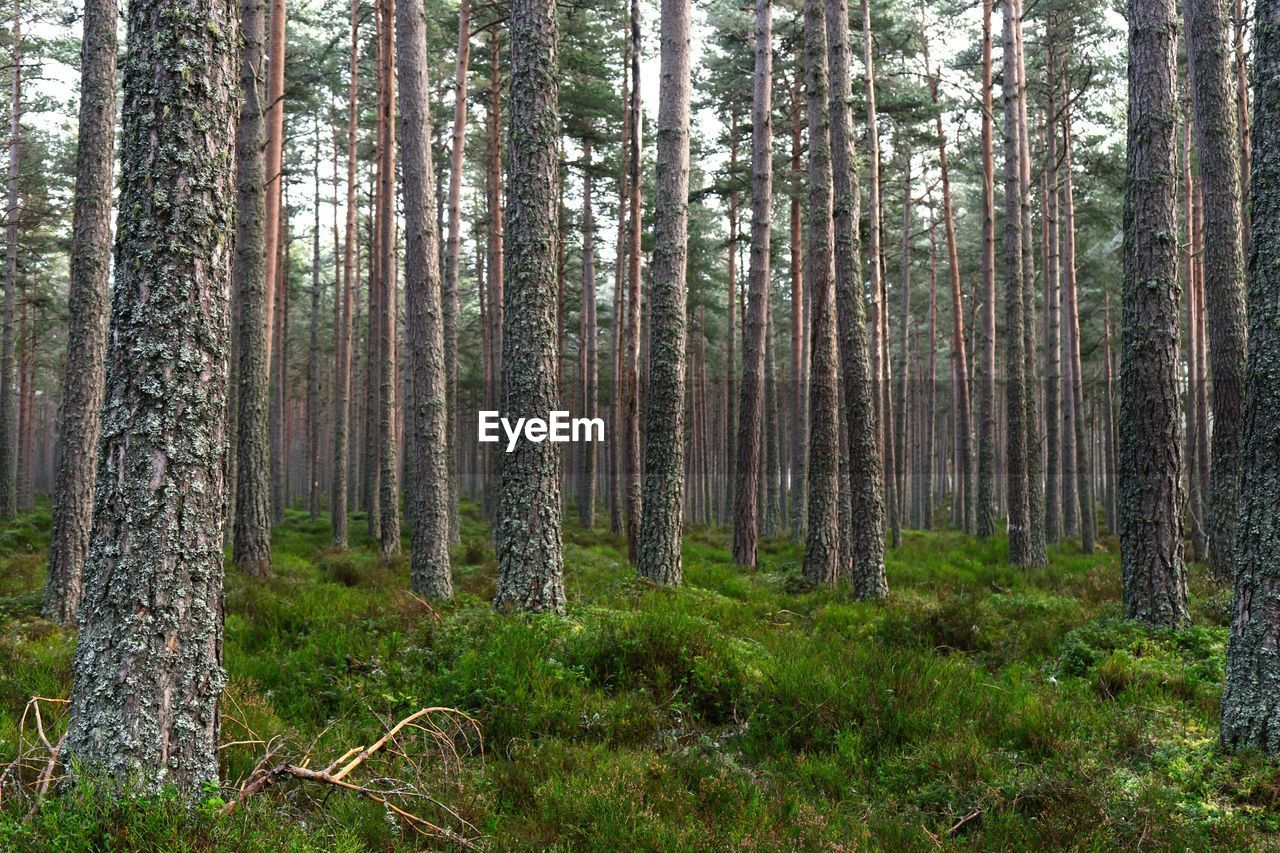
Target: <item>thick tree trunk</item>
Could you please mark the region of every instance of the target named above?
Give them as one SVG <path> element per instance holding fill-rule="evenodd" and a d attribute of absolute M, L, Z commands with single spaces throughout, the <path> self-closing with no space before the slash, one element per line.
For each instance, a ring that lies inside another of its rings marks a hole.
<path fill-rule="evenodd" d="M 753 101 L 752 106 L 752 213 L 748 303 L 738 430 L 734 519 L 733 558 L 738 565 L 755 566 L 757 557 L 759 509 L 756 505 L 761 467 L 761 442 L 765 401 L 765 353 L 769 306 L 772 170 L 772 0 L 755 0 Z M 732 379 L 733 364 L 731 359 L 728 368 Z M 735 336 L 730 325 L 730 341 Z"/>
<path fill-rule="evenodd" d="M 449 554 L 451 489 L 449 480 L 448 401 L 437 224 L 428 207 L 435 194 L 430 133 L 430 110 L 425 20 L 418 5 L 401 1 L 396 11 L 396 55 L 399 105 L 403 130 L 399 140 L 404 181 L 406 311 L 411 379 L 407 429 L 413 437 L 414 451 L 410 456 L 409 494 L 407 512 L 412 532 L 410 572 L 412 590 L 439 600 L 453 597 Z"/>
<path fill-rule="evenodd" d="M 89 549 L 101 408 L 104 394 L 107 320 L 110 308 L 111 230 L 110 216 L 113 188 L 117 6 L 115 0 L 86 0 L 81 51 L 81 88 L 70 264 L 69 314 L 62 402 L 58 418 L 57 479 L 53 487 L 49 571 L 44 596 L 44 616 L 63 625 L 75 624 L 83 586 L 83 569 Z"/>
<path fill-rule="evenodd" d="M 265 214 L 264 105 L 259 79 L 264 47 L 265 8 L 263 0 L 242 0 L 240 7 L 243 43 L 239 75 L 242 103 L 236 138 L 236 181 L 237 203 L 235 253 L 233 268 L 234 291 L 239 299 L 238 362 L 236 481 L 231 485 L 236 491 L 232 555 L 238 569 L 252 576 L 265 577 L 271 574 L 271 451 L 269 429 L 270 382 L 270 297 L 267 278 L 268 259 L 265 254 L 266 226 Z"/>
<path fill-rule="evenodd" d="M 1178 337 L 1177 249 L 1175 235 L 1175 142 L 1176 21 L 1173 0 L 1129 0 L 1129 81 L 1128 158 L 1124 220 L 1124 305 L 1121 340 L 1120 464 L 1126 475 L 1120 484 L 1119 521 L 1125 617 L 1149 624 L 1177 627 L 1187 623 L 1186 574 L 1183 561 L 1180 417 L 1177 377 Z"/>
<path fill-rule="evenodd" d="M 119 233 L 93 530 L 75 659 L 67 746 L 79 769 L 104 774 L 119 785 L 155 791 L 170 783 L 192 799 L 218 778 L 219 698 L 226 679 L 222 666 L 222 600 L 228 355 L 234 203 L 233 158 L 237 109 L 238 13 L 232 0 L 195 5 L 173 0 L 133 0 L 129 6 L 124 82 Z M 202 69 L 198 79 L 185 73 L 188 68 Z"/>
<path fill-rule="evenodd" d="M 997 513 L 996 502 L 996 397 L 995 250 L 993 126 L 992 79 L 992 0 L 983 0 L 982 71 L 983 102 L 980 151 L 982 172 L 983 237 L 981 315 L 978 375 L 979 397 L 978 442 L 978 470 L 976 504 L 976 533 L 982 539 L 988 538 L 995 534 Z"/>
<path fill-rule="evenodd" d="M 1273 574 L 1280 561 L 1280 455 L 1275 451 L 1280 442 L 1280 272 L 1272 261 L 1280 251 L 1278 223 L 1280 219 L 1280 161 L 1261 153 L 1276 151 L 1280 143 L 1280 87 L 1280 5 L 1274 0 L 1258 0 L 1256 7 L 1256 99 L 1252 141 L 1256 153 L 1251 186 L 1252 232 L 1249 257 L 1249 352 L 1246 385 L 1248 390 L 1242 439 L 1243 467 L 1249 474 L 1242 478 L 1236 544 L 1235 598 L 1222 703 L 1221 745 L 1230 751 L 1254 747 L 1272 755 L 1280 753 L 1280 664 L 1275 639 L 1280 632 L 1280 601 Z"/>
<path fill-rule="evenodd" d="M 511 11 L 511 67 L 510 138 L 522 142 L 510 148 L 507 207 L 511 225 L 507 235 L 506 264 L 513 274 L 505 295 L 503 347 L 503 415 L 509 418 L 542 417 L 559 408 L 556 380 L 556 270 L 552 238 L 556 223 L 554 184 L 557 161 L 558 114 L 557 30 L 553 0 L 513 0 Z M 560 454 L 557 443 L 523 441 L 503 457 L 499 509 L 495 535 L 499 574 L 495 606 L 500 610 L 563 612 L 565 604 L 561 542 Z"/>
<path fill-rule="evenodd" d="M 830 80 L 830 132 L 832 155 L 835 293 L 839 327 L 839 350 L 846 412 L 851 525 L 850 538 L 851 553 L 841 562 L 858 598 L 872 598 L 887 595 L 888 589 L 884 566 L 885 547 L 882 465 L 879 449 L 875 402 L 876 384 L 871 364 L 862 281 L 861 247 L 858 232 L 859 196 L 850 107 L 852 93 L 850 28 L 847 0 L 826 0 L 825 11 Z"/>
<path fill-rule="evenodd" d="M 691 0 L 661 0 L 661 81 L 657 135 L 653 266 L 651 288 L 650 372 L 646 402 L 644 509 L 637 561 L 638 575 L 665 586 L 678 585 L 682 579 L 681 550 L 682 505 L 684 485 L 686 318 L 690 102 L 691 76 L 689 51 Z"/>
<path fill-rule="evenodd" d="M 804 60 L 809 147 L 809 171 L 808 248 L 805 259 L 805 289 L 813 295 L 811 367 L 811 401 L 807 537 L 803 571 L 806 581 L 821 584 L 836 584 L 840 569 L 838 504 L 839 500 L 839 400 L 837 368 L 833 247 L 832 171 L 829 135 L 827 44 L 824 10 L 819 0 L 804 0 Z"/>
<path fill-rule="evenodd" d="M 1217 580 L 1228 582 L 1234 578 L 1234 532 L 1238 505 L 1246 348 L 1246 313 L 1241 228 L 1240 163 L 1238 159 L 1237 103 L 1228 33 L 1229 19 L 1226 0 L 1183 0 L 1189 85 L 1201 184 L 1204 200 L 1204 227 L 1203 284 L 1212 386 L 1213 421 L 1211 478 L 1206 509 L 1211 571 Z"/>

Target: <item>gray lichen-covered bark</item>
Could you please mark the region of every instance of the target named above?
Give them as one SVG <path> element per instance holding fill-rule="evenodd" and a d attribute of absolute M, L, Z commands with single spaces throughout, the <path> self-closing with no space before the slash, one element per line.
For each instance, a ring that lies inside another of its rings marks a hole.
<path fill-rule="evenodd" d="M 511 47 L 510 145 L 507 205 L 503 347 L 503 415 L 508 418 L 545 417 L 558 408 L 556 335 L 557 283 L 553 238 L 557 223 L 555 184 L 558 159 L 558 125 L 557 29 L 554 0 L 513 0 L 511 7 Z M 557 443 L 522 440 L 503 458 L 495 538 L 499 572 L 496 609 L 563 612 L 565 603 L 561 538 L 560 453 Z"/>
<path fill-rule="evenodd" d="M 1217 580 L 1230 582 L 1234 577 L 1234 534 L 1241 476 L 1240 461 L 1247 338 L 1243 256 L 1241 234 L 1240 179 L 1235 84 L 1228 33 L 1229 14 L 1225 0 L 1183 0 L 1188 76 L 1204 210 L 1203 290 L 1207 315 L 1208 351 L 1212 375 L 1212 460 L 1207 509 L 1210 567 Z"/>
<path fill-rule="evenodd" d="M 1013 565 L 1028 565 L 1031 561 L 1029 547 L 1030 528 L 1027 461 L 1027 418 L 1024 335 L 1024 279 L 1022 234 L 1021 143 L 1019 129 L 1019 79 L 1016 44 L 1016 2 L 1005 0 L 1003 7 L 1003 47 L 1004 211 L 1003 272 L 1005 291 L 1005 367 L 1006 437 L 1005 451 L 1009 560 Z"/>
<path fill-rule="evenodd" d="M 875 385 L 872 375 L 861 271 L 861 246 L 858 233 L 859 193 L 852 131 L 849 11 L 847 0 L 826 0 L 824 9 L 828 42 L 830 129 L 833 187 L 834 259 L 836 305 L 838 317 L 840 353 L 847 426 L 851 528 L 850 537 L 851 552 L 842 559 L 842 568 L 849 574 L 855 594 L 861 598 L 881 597 L 889 593 L 884 564 L 885 552 L 882 465 L 877 439 L 878 431 L 874 401 Z"/>
<path fill-rule="evenodd" d="M 63 624 L 74 624 L 81 599 L 83 569 L 89 548 L 100 419 L 105 371 L 107 321 L 110 307 L 110 221 L 114 156 L 116 40 L 117 9 L 115 0 L 86 0 L 81 55 L 81 92 L 70 264 L 69 323 L 67 335 L 62 404 L 59 415 L 57 479 L 53 490 L 49 572 L 44 594 L 44 616 Z"/>
<path fill-rule="evenodd" d="M 654 240 L 651 290 L 649 350 L 650 377 L 647 390 L 643 514 L 637 559 L 638 575 L 665 586 L 677 585 L 682 581 L 681 534 L 684 481 L 686 327 L 690 100 L 690 34 L 691 0 L 661 0 L 660 47 L 661 61 L 654 208 Z"/>
<path fill-rule="evenodd" d="M 416 3 L 401 2 L 396 11 L 396 51 L 402 131 L 399 139 L 404 182 L 406 316 L 411 378 L 407 428 L 413 437 L 414 449 L 409 461 L 407 512 L 412 531 L 410 572 L 412 590 L 440 599 L 453 597 L 449 557 L 450 509 L 448 421 L 441 282 L 438 261 L 438 225 L 428 206 L 435 195 L 430 134 L 430 111 L 425 23 L 422 10 Z"/>
<path fill-rule="evenodd" d="M 1182 452 L 1178 382 L 1178 313 L 1175 143 L 1176 20 L 1173 0 L 1129 0 L 1129 102 L 1127 172 L 1124 214 L 1124 287 L 1122 332 L 1121 405 L 1119 425 L 1121 482 L 1118 508 L 1125 617 L 1152 625 L 1181 626 L 1188 621 L 1182 527 Z"/>
<path fill-rule="evenodd" d="M 810 583 L 835 584 L 839 575 L 839 400 L 837 369 L 835 299 L 833 274 L 832 173 L 829 133 L 827 42 L 822 0 L 806 0 L 804 7 L 804 67 L 809 140 L 809 204 L 807 230 L 808 251 L 805 256 L 805 288 L 813 297 L 812 325 L 810 433 L 808 467 L 807 531 L 803 575 Z"/>
<path fill-rule="evenodd" d="M 1221 742 L 1225 749 L 1257 748 L 1274 755 L 1280 752 L 1280 588 L 1277 578 L 1280 567 L 1280 393 L 1280 273 L 1273 261 L 1280 247 L 1280 1 L 1258 0 L 1256 7 L 1255 78 L 1257 83 L 1252 142 L 1251 233 L 1249 256 L 1249 345 L 1242 462 L 1249 475 L 1241 479 L 1241 500 L 1237 526 L 1235 596 L 1222 705 Z"/>
<path fill-rule="evenodd" d="M 194 5 L 180 0 L 132 0 L 128 16 L 128 51 L 124 66 L 121 191 L 107 377 L 92 538 L 74 667 L 67 746 L 77 768 L 106 775 L 118 784 L 152 791 L 168 783 L 193 796 L 218 776 L 219 698 L 226 679 L 222 666 L 222 613 L 224 476 L 233 207 L 233 150 L 237 108 L 238 13 L 233 0 Z"/>
<path fill-rule="evenodd" d="M 769 308 L 772 172 L 772 0 L 755 0 L 754 67 L 752 114 L 752 211 L 748 293 L 743 360 L 743 375 L 737 429 L 735 469 L 729 476 L 737 480 L 732 492 L 734 500 L 733 558 L 736 564 L 746 566 L 756 565 L 760 509 L 758 505 L 759 479 L 762 475 L 762 439 L 765 408 L 765 339 Z M 736 282 L 731 282 L 731 293 L 736 290 Z"/>
<path fill-rule="evenodd" d="M 237 431 L 236 493 L 232 556 L 239 570 L 259 578 L 271 574 L 271 453 L 269 429 L 270 373 L 268 364 L 270 308 L 268 302 L 265 219 L 264 108 L 260 77 L 264 49 L 265 9 L 263 0 L 241 0 L 242 42 L 239 79 L 242 101 L 236 135 L 236 233 L 233 278 L 235 291 L 239 296 Z"/>

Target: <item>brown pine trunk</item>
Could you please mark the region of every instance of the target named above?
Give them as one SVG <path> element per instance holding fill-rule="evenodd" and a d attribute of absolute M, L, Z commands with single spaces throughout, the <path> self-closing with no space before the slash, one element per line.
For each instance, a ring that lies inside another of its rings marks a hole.
<path fill-rule="evenodd" d="M 44 617 L 65 625 L 75 622 L 83 587 L 83 568 L 89 550 L 101 409 L 104 392 L 107 322 L 110 305 L 111 236 L 110 219 L 113 186 L 117 7 L 114 0 L 87 0 L 84 9 L 84 35 L 81 48 L 81 89 L 69 277 L 67 349 L 58 422 L 57 472 L 52 497 L 52 530 L 50 538 L 49 575 L 44 589 Z"/>
<path fill-rule="evenodd" d="M 22 45 L 20 0 L 13 0 L 12 75 L 8 156 L 6 227 L 6 263 L 0 348 L 0 520 L 12 517 L 16 512 L 15 465 L 16 460 L 14 402 L 14 365 L 15 343 L 14 316 L 16 294 L 18 239 L 21 214 L 20 149 L 22 102 Z"/>
<path fill-rule="evenodd" d="M 637 559 L 642 510 L 640 417 L 641 281 L 641 186 L 640 167 L 642 156 L 641 141 L 642 121 L 640 84 L 641 30 L 639 0 L 632 0 L 630 25 L 632 46 L 630 52 L 632 80 L 628 188 L 628 262 L 625 341 L 623 354 L 624 396 L 622 417 L 626 450 L 626 530 L 628 558 L 633 564 Z"/>
<path fill-rule="evenodd" d="M 1173 0 L 1129 0 L 1129 100 L 1127 177 L 1124 216 L 1124 299 L 1121 342 L 1120 464 L 1126 475 L 1120 483 L 1119 522 L 1125 618 L 1152 625 L 1178 627 L 1187 623 L 1186 574 L 1183 560 L 1180 416 L 1178 397 L 1177 247 L 1169 237 L 1175 231 L 1175 142 L 1176 23 Z"/>
<path fill-rule="evenodd" d="M 582 267 L 580 333 L 583 402 L 582 417 L 597 418 L 598 400 L 597 328 L 596 288 L 594 258 L 594 243 L 593 182 L 592 141 L 589 137 L 583 140 Z M 584 528 L 590 530 L 594 527 L 596 496 L 597 449 L 594 443 L 580 448 L 578 494 L 579 521 Z"/>
<path fill-rule="evenodd" d="M 992 79 L 992 0 L 983 0 L 982 68 L 982 91 L 983 102 L 980 150 L 982 169 L 983 227 L 982 290 L 979 308 L 981 313 L 978 376 L 979 399 L 978 436 L 978 468 L 976 504 L 976 533 L 985 540 L 995 534 L 997 513 L 996 500 L 996 438 L 997 420 L 996 397 L 995 250 L 993 126 Z"/>
<path fill-rule="evenodd" d="M 379 396 L 379 526 L 380 558 L 386 560 L 398 555 L 400 548 L 398 433 L 397 425 L 400 378 L 398 371 L 397 297 L 396 174 L 395 156 L 396 134 L 395 79 L 392 68 L 395 46 L 394 24 L 396 0 L 381 0 L 382 13 L 380 34 L 383 93 L 382 107 L 385 141 L 381 154 L 383 159 L 380 196 L 383 207 L 380 222 L 379 284 L 382 290 L 379 301 L 380 367 L 381 390 Z M 436 260 L 433 256 L 429 262 L 435 264 Z"/>
<path fill-rule="evenodd" d="M 790 239 L 789 256 L 791 291 L 792 414 L 791 471 L 791 533 L 794 541 L 803 541 L 807 516 L 806 495 L 807 491 L 808 421 L 808 353 L 805 308 L 806 297 L 804 287 L 801 200 L 800 188 L 803 184 L 802 160 L 804 123 L 801 76 L 797 70 L 790 87 L 791 108 L 790 113 L 791 130 L 790 171 L 795 188 L 790 197 L 789 221 Z"/>

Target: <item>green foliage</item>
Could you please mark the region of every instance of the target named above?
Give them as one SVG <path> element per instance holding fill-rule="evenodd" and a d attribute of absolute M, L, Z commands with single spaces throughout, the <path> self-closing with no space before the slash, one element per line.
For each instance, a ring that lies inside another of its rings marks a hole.
<path fill-rule="evenodd" d="M 501 849 L 710 849 L 736 845 L 789 850 L 855 846 L 914 850 L 942 846 L 1110 848 L 1149 844 L 1185 849 L 1264 847 L 1275 843 L 1280 767 L 1257 756 L 1223 757 L 1216 752 L 1218 700 L 1227 637 L 1215 591 L 1197 570 L 1191 583 L 1200 623 L 1184 632 L 1147 630 L 1119 620 L 1116 558 L 1056 549 L 1047 568 L 1025 571 L 1006 565 L 1003 542 L 979 543 L 952 532 L 908 533 L 887 564 L 893 595 L 883 603 L 857 603 L 843 590 L 811 589 L 799 582 L 800 551 L 787 541 L 766 542 L 756 571 L 733 567 L 722 531 L 695 528 L 686 535 L 684 589 L 660 590 L 636 580 L 618 540 L 573 526 L 565 532 L 570 606 L 567 616 L 501 617 L 490 608 L 495 569 L 484 522 L 468 507 L 454 561 L 459 600 L 430 612 L 408 593 L 405 565 L 382 566 L 365 539 L 343 554 L 328 551 L 327 524 L 291 510 L 274 538 L 276 577 L 265 584 L 228 574 L 224 742 L 221 791 L 190 812 L 171 797 L 114 801 L 91 782 L 51 796 L 31 821 L 22 809 L 0 810 L 0 847 L 7 849 L 414 849 L 421 841 L 374 804 L 342 793 L 310 797 L 287 785 L 258 796 L 231 820 L 217 817 L 217 807 L 262 758 L 264 740 L 297 757 L 310 749 L 317 765 L 371 739 L 391 720 L 425 705 L 454 706 L 474 716 L 483 728 L 486 749 L 433 792 Z M 27 515 L 0 529 L 0 560 L 13 566 L 0 599 L 0 759 L 15 753 L 21 711 L 30 695 L 66 696 L 73 637 L 37 617 L 46 517 Z"/>

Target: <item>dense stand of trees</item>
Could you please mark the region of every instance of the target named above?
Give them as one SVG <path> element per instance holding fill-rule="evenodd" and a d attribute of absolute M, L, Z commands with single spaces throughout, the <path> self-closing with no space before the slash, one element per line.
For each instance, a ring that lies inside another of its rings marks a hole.
<path fill-rule="evenodd" d="M 355 511 L 385 562 L 398 561 L 404 528 L 413 591 L 442 600 L 453 595 L 449 558 L 464 500 L 493 521 L 500 611 L 565 611 L 564 507 L 586 528 L 605 514 L 643 579 L 680 585 L 682 532 L 689 525 L 732 525 L 734 562 L 754 566 L 762 539 L 787 535 L 804 543 L 803 580 L 888 596 L 884 557 L 908 529 L 952 527 L 986 538 L 1007 530 L 1010 562 L 1034 570 L 1053 549 L 1120 549 L 1125 616 L 1154 626 L 1186 626 L 1187 552 L 1237 588 L 1221 740 L 1276 752 L 1275 564 L 1279 389 L 1272 246 L 1280 221 L 1269 149 L 1278 143 L 1276 4 L 1257 0 L 1255 104 L 1250 105 L 1242 15 L 1216 0 L 1186 1 L 1183 63 L 1172 0 L 1129 0 L 1127 46 L 1099 4 L 985 2 L 955 30 L 946 10 L 864 0 L 852 18 L 846 0 L 694 6 L 687 0 L 560 7 L 548 0 L 481 6 L 382 0 L 305 9 L 282 1 L 129 0 L 118 149 L 115 138 L 115 2 L 88 0 L 84 11 L 76 153 L 23 116 L 60 109 L 24 76 L 58 46 L 22 28 L 49 10 L 15 8 L 7 32 L 11 63 L 0 409 L 0 517 L 51 493 L 54 529 L 44 607 L 49 618 L 79 625 L 68 749 L 119 779 L 193 790 L 216 775 L 224 537 L 237 572 L 270 576 L 272 528 L 291 507 L 331 521 L 333 548 L 348 548 Z M 479 409 L 517 420 L 563 410 L 604 421 L 604 442 L 480 441 Z M 118 154 L 114 286 L 109 283 L 112 172 Z M 695 10 L 712 34 L 694 61 Z M 1127 127 L 1119 127 L 1121 76 L 1127 60 Z M 658 62 L 658 91 L 641 91 L 650 62 Z"/>

